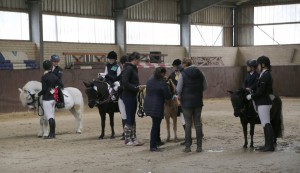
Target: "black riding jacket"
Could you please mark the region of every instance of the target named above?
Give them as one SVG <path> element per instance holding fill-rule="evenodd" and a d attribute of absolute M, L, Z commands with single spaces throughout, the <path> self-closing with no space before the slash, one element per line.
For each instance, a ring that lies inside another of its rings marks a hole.
<path fill-rule="evenodd" d="M 52 71 L 52 73 L 56 75 L 60 81 L 61 84 L 58 86 L 61 87 L 63 88 L 64 86 L 62 80 L 63 71 L 61 67 L 57 66 L 56 65 Z"/>
<path fill-rule="evenodd" d="M 268 70 L 264 72 L 258 80 L 256 84 L 256 85 L 253 86 L 254 91 L 255 91 L 251 96 L 253 100 L 254 100 L 256 105 L 270 105 L 272 104 L 271 100 L 269 96 L 271 94 L 273 94 L 273 90 L 272 86 L 273 82 L 271 74 L 269 70 Z"/>
<path fill-rule="evenodd" d="M 51 71 L 47 73 L 42 76 L 41 81 L 42 85 L 42 89 L 38 94 L 38 96 L 43 96 L 43 100 L 54 100 L 53 94 L 49 92 L 52 91 L 50 90 L 54 88 L 58 85 L 61 85 L 60 81 L 56 75 L 52 72 Z"/>

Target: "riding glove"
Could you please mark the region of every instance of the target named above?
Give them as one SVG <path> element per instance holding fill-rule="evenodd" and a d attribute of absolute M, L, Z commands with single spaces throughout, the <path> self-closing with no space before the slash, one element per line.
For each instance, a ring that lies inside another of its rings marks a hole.
<path fill-rule="evenodd" d="M 251 94 L 248 94 L 246 97 L 247 100 L 251 100 Z"/>

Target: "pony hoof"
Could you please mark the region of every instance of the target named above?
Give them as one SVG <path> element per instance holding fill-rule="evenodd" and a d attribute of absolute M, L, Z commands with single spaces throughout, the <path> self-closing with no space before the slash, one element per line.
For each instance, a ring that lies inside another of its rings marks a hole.
<path fill-rule="evenodd" d="M 98 139 L 103 139 L 105 137 L 101 135 L 101 136 L 98 137 Z"/>
<path fill-rule="evenodd" d="M 116 136 L 111 136 L 110 139 L 114 139 L 115 137 Z"/>
<path fill-rule="evenodd" d="M 79 131 L 76 131 L 76 134 L 81 134 L 83 132 Z"/>
<path fill-rule="evenodd" d="M 247 145 L 243 145 L 243 148 L 247 148 Z"/>
<path fill-rule="evenodd" d="M 167 138 L 166 142 L 170 142 L 172 140 L 168 139 Z"/>
<path fill-rule="evenodd" d="M 252 145 L 249 147 L 252 149 L 254 149 L 254 146 Z"/>

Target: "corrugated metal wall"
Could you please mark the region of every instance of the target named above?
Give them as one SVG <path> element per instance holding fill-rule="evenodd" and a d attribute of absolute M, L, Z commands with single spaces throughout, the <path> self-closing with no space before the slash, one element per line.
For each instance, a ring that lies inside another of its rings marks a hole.
<path fill-rule="evenodd" d="M 143 21 L 162 22 L 167 22 L 178 23 L 179 21 L 179 13 L 178 4 L 177 0 L 149 0 L 131 7 L 127 10 L 127 20 L 136 21 Z"/>
<path fill-rule="evenodd" d="M 298 0 L 255 0 L 253 1 L 253 0 L 248 3 L 245 4 L 247 5 L 258 5 L 256 6 L 263 5 L 272 5 L 285 4 L 300 3 L 300 1 Z"/>
<path fill-rule="evenodd" d="M 26 0 L 0 0 L 0 9 L 5 9 L 10 10 L 14 9 L 21 10 L 26 10 L 28 9 L 28 5 L 26 4 Z"/>
<path fill-rule="evenodd" d="M 233 40 L 233 10 L 232 8 L 224 7 L 211 7 L 206 9 L 196 12 L 191 15 L 191 24 L 210 25 L 224 26 L 223 27 L 223 46 L 232 46 Z"/>
<path fill-rule="evenodd" d="M 43 12 L 57 14 L 75 15 L 86 16 L 91 16 L 106 17 L 111 18 L 112 16 L 112 0 L 43 0 L 43 4 L 42 6 Z"/>

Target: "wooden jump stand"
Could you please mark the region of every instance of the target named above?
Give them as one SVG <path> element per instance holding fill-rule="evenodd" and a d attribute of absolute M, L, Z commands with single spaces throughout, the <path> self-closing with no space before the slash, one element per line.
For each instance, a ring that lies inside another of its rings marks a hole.
<path fill-rule="evenodd" d="M 63 52 L 63 54 L 65 57 L 66 65 L 66 69 L 87 69 L 100 68 L 104 68 L 105 64 L 107 60 L 106 57 L 107 54 L 105 53 L 97 53 L 79 52 Z"/>

